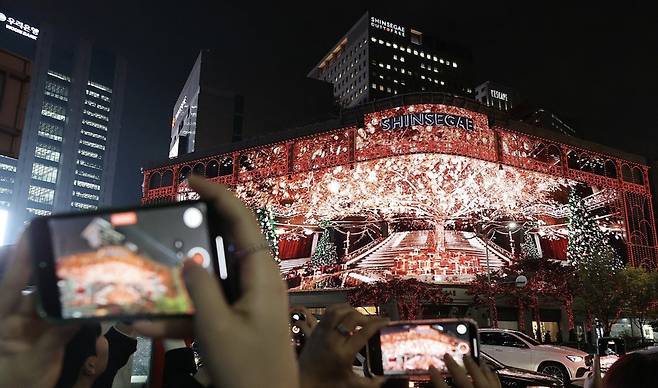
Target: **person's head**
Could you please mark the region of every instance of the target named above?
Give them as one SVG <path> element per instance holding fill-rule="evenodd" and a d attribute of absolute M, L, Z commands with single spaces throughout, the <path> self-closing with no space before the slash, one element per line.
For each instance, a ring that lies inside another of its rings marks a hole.
<path fill-rule="evenodd" d="M 639 352 L 627 354 L 619 358 L 610 368 L 605 375 L 603 382 L 604 388 L 615 388 L 632 387 L 636 388 L 655 387 L 656 382 L 658 382 L 658 352 L 649 353 Z"/>
<path fill-rule="evenodd" d="M 103 373 L 107 366 L 108 360 L 109 345 L 107 339 L 101 335 L 101 325 L 97 324 L 84 324 L 73 338 L 68 342 L 66 347 L 62 369 L 56 388 L 70 388 L 80 379 L 85 379 L 93 382 L 99 375 Z"/>

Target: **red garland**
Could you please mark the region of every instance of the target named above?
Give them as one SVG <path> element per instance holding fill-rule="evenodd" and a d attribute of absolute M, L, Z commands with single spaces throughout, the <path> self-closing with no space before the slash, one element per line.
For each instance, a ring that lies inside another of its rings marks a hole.
<path fill-rule="evenodd" d="M 417 319 L 419 315 L 421 303 L 428 304 L 442 304 L 451 302 L 452 298 L 444 291 L 441 286 L 426 283 L 413 279 L 393 279 L 386 282 L 379 282 L 363 284 L 353 289 L 348 292 L 348 301 L 353 306 L 379 306 L 384 305 L 392 301 L 396 301 L 400 319 L 404 320 Z"/>

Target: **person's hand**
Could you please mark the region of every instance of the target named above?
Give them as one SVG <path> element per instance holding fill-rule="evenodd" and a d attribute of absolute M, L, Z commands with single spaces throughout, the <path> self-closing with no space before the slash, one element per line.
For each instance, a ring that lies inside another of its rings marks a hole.
<path fill-rule="evenodd" d="M 231 232 L 230 239 L 239 252 L 246 252 L 241 263 L 241 276 L 242 296 L 232 305 L 228 304 L 217 279 L 191 260 L 186 261 L 184 271 L 185 281 L 196 311 L 193 321 L 193 333 L 190 320 L 166 320 L 157 322 L 139 321 L 133 326 L 143 335 L 157 337 L 197 338 L 199 342 L 205 365 L 215 387 L 251 388 L 256 387 L 275 387 L 296 388 L 299 384 L 298 370 L 293 349 L 290 345 L 288 303 L 286 288 L 253 213 L 223 186 L 214 184 L 197 177 L 190 177 L 189 184 L 204 199 L 213 203 L 220 218 Z"/>
<path fill-rule="evenodd" d="M 70 325 L 59 326 L 46 322 L 37 316 L 33 301 L 33 295 L 23 295 L 22 290 L 26 288 L 32 271 L 27 237 L 23 236 L 9 258 L 0 258 L 8 260 L 7 271 L 0 284 L 0 387 L 22 387 L 49 388 L 55 385 L 61 371 L 65 346 L 68 341 L 75 333 L 78 327 Z"/>
<path fill-rule="evenodd" d="M 383 377 L 371 379 L 356 375 L 353 371 L 352 364 L 357 352 L 365 346 L 369 338 L 389 322 L 382 318 L 366 316 L 358 312 L 348 305 L 331 306 L 326 312 L 308 340 L 299 358 L 302 387 L 307 388 L 329 387 L 344 388 L 358 387 L 363 388 L 380 387 L 384 381 Z"/>
<path fill-rule="evenodd" d="M 300 320 L 295 322 L 294 325 L 300 328 L 301 332 L 307 337 L 311 335 L 318 323 L 314 315 L 307 310 L 304 306 L 291 306 L 289 310 L 291 316 L 294 313 L 300 313 L 305 316 L 305 320 Z"/>
<path fill-rule="evenodd" d="M 443 359 L 448 370 L 452 378 L 453 385 L 458 388 L 501 388 L 501 384 L 496 374 L 490 370 L 488 366 L 483 362 L 480 367 L 470 356 L 464 356 L 464 363 L 466 370 L 459 365 L 449 354 L 445 354 Z M 430 375 L 435 388 L 449 388 L 440 372 L 435 367 L 430 367 Z"/>
<path fill-rule="evenodd" d="M 603 383 L 600 370 L 600 356 L 595 354 L 593 362 L 593 370 L 589 374 L 585 380 L 584 385 L 585 388 L 603 388 Z"/>

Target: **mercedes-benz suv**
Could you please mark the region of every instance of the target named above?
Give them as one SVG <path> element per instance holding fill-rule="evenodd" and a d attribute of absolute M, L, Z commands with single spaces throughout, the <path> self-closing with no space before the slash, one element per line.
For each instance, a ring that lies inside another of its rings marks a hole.
<path fill-rule="evenodd" d="M 503 364 L 517 368 L 536 371 L 557 377 L 567 383 L 573 378 L 582 377 L 590 369 L 587 365 L 591 356 L 579 350 L 566 347 L 542 344 L 522 332 L 504 329 L 480 329 L 480 341 L 481 349 Z"/>

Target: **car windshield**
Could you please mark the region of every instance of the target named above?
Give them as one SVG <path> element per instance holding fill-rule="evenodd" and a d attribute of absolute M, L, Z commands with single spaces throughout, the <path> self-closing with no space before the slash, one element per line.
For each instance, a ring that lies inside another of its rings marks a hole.
<path fill-rule="evenodd" d="M 537 346 L 541 344 L 533 338 L 521 332 L 514 332 L 514 334 L 523 339 L 527 342 L 534 346 Z"/>

